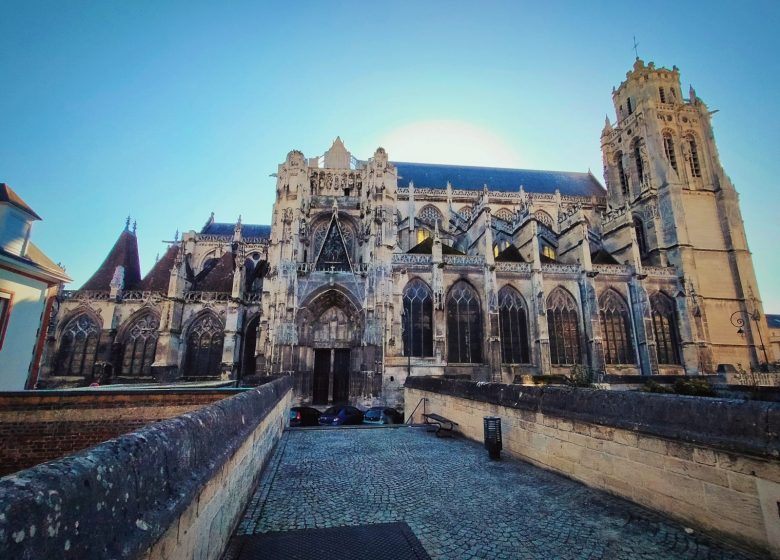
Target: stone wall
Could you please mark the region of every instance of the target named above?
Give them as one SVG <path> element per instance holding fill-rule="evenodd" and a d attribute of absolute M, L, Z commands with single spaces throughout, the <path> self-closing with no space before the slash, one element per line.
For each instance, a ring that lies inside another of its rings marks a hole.
<path fill-rule="evenodd" d="M 407 417 L 424 397 L 426 411 L 438 413 L 459 423 L 459 431 L 472 440 L 483 440 L 483 416 L 492 415 L 502 417 L 503 451 L 672 516 L 686 524 L 780 557 L 780 404 L 756 402 L 558 387 L 529 387 L 431 378 L 411 377 L 406 380 L 405 401 Z M 414 421 L 421 421 L 422 404 L 415 414 Z"/>
<path fill-rule="evenodd" d="M 68 457 L 37 466 L 0 480 L 0 558 L 32 559 L 37 558 L 89 559 L 118 558 L 219 558 L 270 454 L 287 422 L 292 383 L 288 376 L 174 418 L 167 419 Z"/>
<path fill-rule="evenodd" d="M 0 393 L 0 455 L 0 476 L 68 455 L 154 422 L 180 415 L 234 394 L 244 389 L 179 389 L 171 390 L 94 391 L 35 391 Z"/>

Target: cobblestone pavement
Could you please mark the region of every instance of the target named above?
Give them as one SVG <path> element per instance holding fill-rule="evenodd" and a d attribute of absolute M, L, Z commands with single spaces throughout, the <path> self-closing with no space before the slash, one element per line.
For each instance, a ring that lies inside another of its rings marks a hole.
<path fill-rule="evenodd" d="M 320 528 L 406 521 L 433 559 L 577 559 L 592 558 L 619 559 L 651 558 L 676 559 L 748 559 L 747 555 L 698 534 L 687 534 L 683 526 L 633 504 L 502 454 L 502 461 L 490 461 L 483 446 L 460 438 L 439 439 L 419 428 L 404 427 L 384 429 L 347 429 L 286 431 L 236 532 L 240 535 L 307 528 Z"/>

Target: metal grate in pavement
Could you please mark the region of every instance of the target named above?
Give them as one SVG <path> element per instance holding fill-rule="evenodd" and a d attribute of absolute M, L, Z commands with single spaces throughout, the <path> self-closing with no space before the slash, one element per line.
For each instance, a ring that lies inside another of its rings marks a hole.
<path fill-rule="evenodd" d="M 293 560 L 302 560 L 328 558 L 337 558 L 341 560 L 430 560 L 429 556 L 407 524 L 403 522 L 389 523 L 316 529 L 305 529 L 236 536 L 232 539 L 224 558 L 226 560 L 272 560 L 276 559 Z"/>

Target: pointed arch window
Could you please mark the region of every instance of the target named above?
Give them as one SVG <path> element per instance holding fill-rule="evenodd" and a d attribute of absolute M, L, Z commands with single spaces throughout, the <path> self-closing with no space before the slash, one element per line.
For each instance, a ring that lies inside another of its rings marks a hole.
<path fill-rule="evenodd" d="M 551 363 L 556 366 L 562 366 L 582 363 L 580 338 L 578 326 L 578 315 L 576 302 L 572 295 L 560 287 L 553 290 L 547 300 L 547 317 L 549 334 Z"/>
<path fill-rule="evenodd" d="M 658 292 L 650 297 L 653 330 L 656 344 L 657 360 L 659 364 L 676 365 L 681 365 L 679 342 L 679 337 L 676 308 L 674 300 L 665 294 Z"/>
<path fill-rule="evenodd" d="M 696 140 L 693 136 L 687 138 L 690 154 L 690 165 L 691 173 L 693 177 L 697 178 L 701 177 L 701 168 L 698 151 Z"/>
<path fill-rule="evenodd" d="M 333 270 L 337 271 L 350 272 L 351 268 L 348 245 L 340 227 L 334 217 L 331 221 L 320 247 L 315 268 L 319 271 L 328 271 Z"/>
<path fill-rule="evenodd" d="M 218 376 L 220 372 L 220 367 L 224 338 L 223 326 L 220 320 L 214 315 L 207 313 L 196 319 L 189 329 L 187 337 L 185 363 L 185 375 L 191 377 L 205 377 Z"/>
<path fill-rule="evenodd" d="M 483 360 L 481 354 L 482 344 L 482 320 L 478 295 L 470 285 L 463 281 L 459 281 L 450 289 L 447 300 L 448 361 L 452 363 L 479 363 Z"/>
<path fill-rule="evenodd" d="M 621 191 L 624 196 L 628 194 L 628 182 L 623 163 L 623 152 L 618 152 L 615 157 L 615 163 L 617 167 Z"/>
<path fill-rule="evenodd" d="M 606 363 L 610 365 L 636 364 L 632 335 L 631 324 L 628 307 L 622 297 L 613 290 L 607 290 L 599 300 L 600 315 L 603 337 Z"/>
<path fill-rule="evenodd" d="M 638 248 L 641 257 L 647 256 L 648 249 L 644 225 L 642 220 L 636 217 L 633 220 L 634 229 Z"/>
<path fill-rule="evenodd" d="M 637 138 L 634 142 L 633 149 L 634 162 L 637 174 L 637 177 L 640 183 L 644 182 L 645 177 L 644 162 L 643 164 L 642 151 L 641 140 Z"/>
<path fill-rule="evenodd" d="M 414 279 L 407 284 L 403 294 L 403 310 L 404 314 L 403 339 L 404 356 L 425 357 L 433 357 L 433 298 L 431 289 L 422 280 Z"/>
<path fill-rule="evenodd" d="M 97 323 L 87 313 L 83 313 L 70 320 L 62 332 L 57 364 L 57 371 L 59 375 L 87 376 L 92 374 L 97 352 L 100 335 L 100 329 Z"/>
<path fill-rule="evenodd" d="M 506 208 L 501 208 L 495 212 L 494 216 L 499 219 L 506 222 L 511 223 L 514 219 L 514 213 L 510 210 Z"/>
<path fill-rule="evenodd" d="M 668 132 L 663 132 L 663 141 L 666 158 L 676 174 L 678 171 L 676 156 L 674 146 L 674 141 L 672 135 Z"/>
<path fill-rule="evenodd" d="M 431 205 L 427 205 L 421 209 L 418 215 L 418 218 L 431 226 L 433 226 L 438 223 L 441 228 L 443 217 L 441 213 L 435 206 Z"/>
<path fill-rule="evenodd" d="M 123 341 L 122 364 L 121 371 L 122 375 L 135 376 L 151 376 L 151 367 L 154 361 L 159 332 L 159 319 L 154 315 L 150 313 L 136 319 L 127 330 Z"/>
<path fill-rule="evenodd" d="M 506 286 L 500 290 L 498 295 L 499 305 L 499 321 L 502 356 L 502 363 L 511 364 L 530 363 L 529 341 L 527 321 L 527 310 L 522 296 L 513 288 Z"/>

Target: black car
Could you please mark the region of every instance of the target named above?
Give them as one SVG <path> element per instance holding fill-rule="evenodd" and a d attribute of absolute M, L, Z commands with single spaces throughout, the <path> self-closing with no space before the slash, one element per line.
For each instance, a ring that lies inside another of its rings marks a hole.
<path fill-rule="evenodd" d="M 360 425 L 363 421 L 363 412 L 355 407 L 347 405 L 337 405 L 328 408 L 319 418 L 319 425 Z"/>
<path fill-rule="evenodd" d="M 375 424 L 403 424 L 403 418 L 402 414 L 393 408 L 377 406 L 379 407 L 372 407 L 364 413 L 364 423 Z"/>
<path fill-rule="evenodd" d="M 290 427 L 313 426 L 317 426 L 319 423 L 319 419 L 321 415 L 320 411 L 311 407 L 302 406 L 298 407 L 292 407 L 290 410 Z"/>

